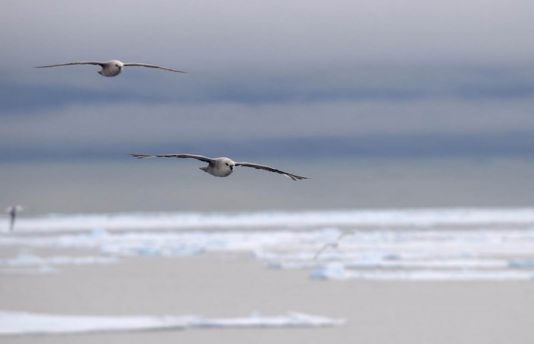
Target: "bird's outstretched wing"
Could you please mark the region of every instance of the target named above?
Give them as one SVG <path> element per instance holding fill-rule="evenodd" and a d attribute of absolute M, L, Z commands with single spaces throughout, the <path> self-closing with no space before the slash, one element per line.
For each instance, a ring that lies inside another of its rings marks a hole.
<path fill-rule="evenodd" d="M 325 251 L 330 248 L 332 248 L 334 249 L 339 247 L 340 242 L 343 237 L 354 234 L 352 233 L 344 232 L 340 234 L 334 242 L 330 242 L 325 244 L 316 252 L 314 256 L 314 260 L 317 260 L 321 254 Z"/>
<path fill-rule="evenodd" d="M 258 169 L 265 170 L 267 171 L 276 173 L 281 174 L 293 180 L 293 181 L 305 179 L 310 179 L 307 177 L 300 176 L 290 173 L 286 172 L 273 168 L 269 166 L 252 163 L 246 162 L 236 162 L 235 165 L 238 166 L 248 167 Z"/>
<path fill-rule="evenodd" d="M 139 159 L 146 158 L 160 157 L 171 158 L 191 158 L 210 163 L 214 160 L 213 159 L 201 155 L 187 154 L 130 154 L 131 156 Z"/>
<path fill-rule="evenodd" d="M 155 65 L 151 64 L 139 63 L 124 63 L 124 66 L 135 66 L 153 68 L 160 69 L 168 71 L 176 72 L 181 73 L 187 73 L 184 71 L 182 71 L 171 68 Z"/>
<path fill-rule="evenodd" d="M 338 245 L 338 243 L 328 243 L 324 245 L 323 245 L 315 254 L 313 258 L 314 260 L 318 260 L 319 256 L 328 249 L 331 248 L 336 248 Z"/>
<path fill-rule="evenodd" d="M 91 61 L 77 61 L 79 62 L 74 62 L 59 64 L 49 65 L 37 66 L 34 68 L 45 68 L 62 66 L 77 65 L 98 65 L 102 66 L 106 63 L 103 62 Z"/>

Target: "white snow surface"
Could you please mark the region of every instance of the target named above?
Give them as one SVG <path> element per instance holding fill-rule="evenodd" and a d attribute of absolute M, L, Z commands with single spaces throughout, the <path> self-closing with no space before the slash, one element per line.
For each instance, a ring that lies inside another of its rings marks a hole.
<path fill-rule="evenodd" d="M 22 219 L 15 232 L 0 234 L 0 248 L 15 248 L 26 252 L 0 260 L 0 273 L 10 273 L 14 268 L 31 267 L 42 273 L 54 272 L 57 266 L 113 263 L 129 257 L 150 256 L 175 257 L 196 255 L 208 252 L 229 253 L 247 253 L 270 268 L 283 269 L 308 269 L 312 278 L 345 280 L 360 279 L 387 280 L 494 280 L 498 281 L 534 279 L 534 209 L 446 209 L 343 211 L 239 213 L 211 214 L 170 214 L 53 215 Z M 84 256 L 59 255 L 51 257 L 41 257 L 31 251 L 42 249 L 71 252 L 83 249 Z"/>
<path fill-rule="evenodd" d="M 230 318 L 208 318 L 194 315 L 180 316 L 98 316 L 76 315 L 60 315 L 4 311 L 0 311 L 0 335 L 49 334 L 83 333 L 92 332 L 112 332 L 172 329 L 181 330 L 196 328 L 284 328 L 301 327 L 310 328 L 342 325 L 345 320 L 291 312 L 281 315 L 274 316 L 252 315 L 248 317 Z"/>
<path fill-rule="evenodd" d="M 273 227 L 289 228 L 313 226 L 396 226 L 423 227 L 445 225 L 470 225 L 497 224 L 534 225 L 534 208 L 497 208 L 493 209 L 475 208 L 457 208 L 453 209 L 414 209 L 368 210 L 309 211 L 283 212 L 276 211 L 268 212 L 228 213 L 127 213 L 105 214 L 51 214 L 43 216 L 18 218 L 16 228 L 17 232 L 90 230 L 104 228 L 109 231 L 118 230 L 169 229 L 218 228 L 225 228 L 236 229 L 245 227 L 250 228 Z"/>

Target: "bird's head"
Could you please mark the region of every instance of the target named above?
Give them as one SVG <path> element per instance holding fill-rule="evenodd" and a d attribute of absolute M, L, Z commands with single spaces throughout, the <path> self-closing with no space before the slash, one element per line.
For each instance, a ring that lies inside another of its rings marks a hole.
<path fill-rule="evenodd" d="M 109 64 L 110 64 L 115 67 L 119 69 L 122 69 L 124 65 L 124 63 L 122 61 L 118 60 L 111 60 L 106 63 Z"/>
<path fill-rule="evenodd" d="M 228 168 L 229 168 L 232 172 L 235 166 L 235 162 L 232 160 L 226 157 L 222 157 L 224 158 L 221 158 L 221 161 L 224 166 Z"/>

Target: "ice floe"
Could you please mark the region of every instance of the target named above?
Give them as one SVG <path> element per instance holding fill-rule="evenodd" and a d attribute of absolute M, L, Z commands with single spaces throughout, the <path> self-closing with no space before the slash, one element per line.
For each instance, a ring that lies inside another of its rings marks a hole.
<path fill-rule="evenodd" d="M 218 213 L 128 213 L 106 214 L 52 214 L 43 216 L 20 218 L 17 224 L 17 232 L 36 231 L 40 232 L 57 231 L 71 231 L 104 229 L 108 231 L 119 230 L 143 230 L 156 228 L 161 229 L 226 228 L 230 229 L 276 227 L 287 228 L 317 226 L 368 226 L 425 227 L 445 225 L 482 225 L 493 224 L 534 225 L 534 209 L 530 208 L 474 209 L 469 208 L 459 209 L 410 209 L 388 210 L 359 210 L 280 212 Z"/>
<path fill-rule="evenodd" d="M 168 330 L 172 329 L 181 330 L 196 328 L 285 328 L 302 327 L 307 328 L 336 326 L 344 324 L 344 319 L 336 319 L 320 316 L 290 312 L 286 314 L 274 316 L 266 316 L 255 314 L 248 317 L 228 318 L 208 318 L 194 315 L 180 316 L 104 316 L 58 315 L 20 312 L 0 311 L 0 335 L 49 334 L 83 333 L 90 332 L 115 332 L 151 330 Z"/>
<path fill-rule="evenodd" d="M 319 212 L 227 214 L 141 214 L 93 215 L 56 215 L 49 218 L 27 219 L 25 231 L 0 236 L 0 247 L 11 247 L 29 250 L 49 249 L 60 250 L 81 250 L 95 252 L 95 256 L 81 257 L 58 256 L 50 257 L 22 256 L 0 260 L 0 267 L 37 266 L 52 269 L 61 265 L 106 264 L 122 258 L 145 256 L 178 257 L 202 254 L 207 252 L 228 253 L 246 253 L 273 269 L 308 269 L 314 278 L 346 280 L 350 279 L 449 280 L 517 280 L 534 279 L 534 209 L 470 209 Z"/>

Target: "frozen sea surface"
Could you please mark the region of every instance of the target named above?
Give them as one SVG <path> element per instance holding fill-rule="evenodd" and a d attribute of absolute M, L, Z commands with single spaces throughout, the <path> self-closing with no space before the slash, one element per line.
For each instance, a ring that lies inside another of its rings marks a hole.
<path fill-rule="evenodd" d="M 0 236 L 0 247 L 19 249 L 22 253 L 0 260 L 0 273 L 11 273 L 17 268 L 33 268 L 38 272 L 52 272 L 65 265 L 109 264 L 134 256 L 160 256 L 176 258 L 208 252 L 231 253 L 247 253 L 272 269 L 307 269 L 312 278 L 327 280 L 425 280 L 436 281 L 459 280 L 534 280 L 534 209 L 522 208 L 518 209 L 433 209 L 409 210 L 228 213 L 160 213 L 51 215 L 20 219 L 15 232 Z M 82 256 L 62 254 L 50 257 L 41 257 L 27 250 L 50 249 L 67 252 L 92 250 L 95 254 Z"/>
<path fill-rule="evenodd" d="M 350 210 L 328 211 L 273 212 L 223 213 L 127 213 L 105 214 L 73 214 L 69 215 L 55 214 L 19 219 L 17 223 L 17 232 L 37 232 L 90 230 L 102 228 L 108 230 L 181 229 L 205 228 L 212 229 L 221 228 L 228 229 L 277 227 L 288 228 L 299 228 L 311 226 L 369 226 L 424 227 L 446 225 L 512 225 L 534 225 L 534 208 L 521 208 L 485 209 L 460 208 L 456 209 L 416 209 L 382 210 Z"/>

